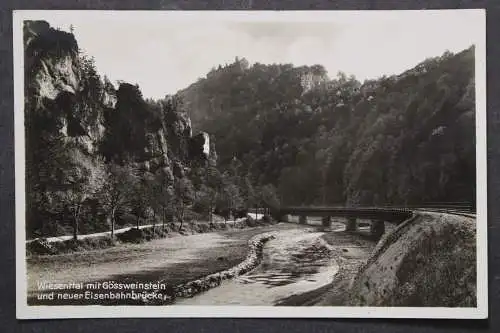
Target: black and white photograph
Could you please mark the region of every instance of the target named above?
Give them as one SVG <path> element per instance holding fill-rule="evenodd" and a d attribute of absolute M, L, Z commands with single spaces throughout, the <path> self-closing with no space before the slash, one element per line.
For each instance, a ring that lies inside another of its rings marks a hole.
<path fill-rule="evenodd" d="M 485 11 L 479 10 L 346 11 L 81 11 L 14 10 L 17 315 L 19 319 L 115 317 L 282 317 L 487 318 L 486 91 Z"/>

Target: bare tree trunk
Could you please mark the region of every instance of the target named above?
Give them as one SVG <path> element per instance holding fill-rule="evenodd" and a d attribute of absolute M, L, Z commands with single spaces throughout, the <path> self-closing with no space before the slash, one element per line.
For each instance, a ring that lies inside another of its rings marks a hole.
<path fill-rule="evenodd" d="M 112 209 L 111 220 L 111 237 L 112 241 L 114 239 L 115 225 L 115 208 Z"/>
<path fill-rule="evenodd" d="M 209 205 L 209 226 L 212 227 L 213 225 L 213 207 L 211 202 Z"/>
<path fill-rule="evenodd" d="M 155 235 L 156 221 L 156 214 L 154 208 L 153 210 L 153 236 Z"/>
<path fill-rule="evenodd" d="M 73 216 L 73 240 L 76 241 L 77 241 L 78 237 L 79 221 L 78 222 L 80 206 L 78 204 L 75 208 L 75 210 Z"/>
<path fill-rule="evenodd" d="M 137 215 L 136 220 L 136 228 L 139 229 L 139 228 L 140 222 L 139 224 L 140 219 L 139 215 Z"/>
<path fill-rule="evenodd" d="M 184 209 L 183 204 L 180 208 L 179 215 L 178 217 L 180 221 L 179 231 L 183 230 L 182 229 L 183 224 L 184 220 Z"/>
<path fill-rule="evenodd" d="M 73 240 L 76 241 L 77 241 L 78 233 L 78 224 L 76 214 L 75 214 L 73 218 Z"/>
<path fill-rule="evenodd" d="M 163 210 L 162 228 L 163 230 L 165 229 L 166 217 L 166 211 L 164 207 L 163 207 L 162 211 Z"/>

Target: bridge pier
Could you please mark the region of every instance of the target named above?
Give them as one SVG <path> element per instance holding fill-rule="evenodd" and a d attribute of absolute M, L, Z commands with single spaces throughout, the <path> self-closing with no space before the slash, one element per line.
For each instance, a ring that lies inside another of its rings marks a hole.
<path fill-rule="evenodd" d="M 373 220 L 371 221 L 370 230 L 370 235 L 375 239 L 380 239 L 385 232 L 385 222 L 382 220 Z"/>
<path fill-rule="evenodd" d="M 322 219 L 322 226 L 325 227 L 330 227 L 332 222 L 331 221 L 331 216 L 324 216 Z"/>
<path fill-rule="evenodd" d="M 303 215 L 300 215 L 299 218 L 299 224 L 307 224 L 307 216 Z"/>
<path fill-rule="evenodd" d="M 352 217 L 348 218 L 346 226 L 345 231 L 356 231 L 357 229 L 356 219 L 355 217 Z"/>
<path fill-rule="evenodd" d="M 286 223 L 290 222 L 290 215 L 286 214 L 285 215 L 281 215 L 278 220 L 278 221 L 282 222 L 286 222 Z"/>

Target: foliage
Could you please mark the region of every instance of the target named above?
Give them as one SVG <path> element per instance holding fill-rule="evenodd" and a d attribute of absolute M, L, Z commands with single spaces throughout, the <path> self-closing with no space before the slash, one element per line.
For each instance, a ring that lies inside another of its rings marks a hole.
<path fill-rule="evenodd" d="M 72 232 L 76 239 L 79 232 L 114 230 L 116 224 L 139 226 L 144 219 L 156 223 L 160 217 L 164 226 L 175 219 L 181 224 L 193 217 L 213 222 L 214 212 L 227 219 L 234 215 L 245 216 L 249 209 L 263 208 L 267 214 L 283 205 L 360 205 L 417 204 L 448 201 L 475 202 L 475 116 L 474 47 L 457 54 L 446 53 L 439 57 L 427 59 L 406 73 L 361 82 L 343 72 L 331 79 L 321 65 L 295 67 L 291 64 L 251 65 L 243 58 L 211 70 L 206 76 L 175 95 L 156 100 L 145 99 L 137 84 L 119 82 L 116 89 L 109 79 L 98 74 L 93 58 L 80 51 L 73 34 L 52 29 L 47 23 L 28 21 L 25 25 L 25 93 L 27 234 L 31 236 L 57 235 Z M 204 155 L 198 145 L 210 137 L 210 154 Z M 193 129 L 204 132 L 193 136 Z"/>
<path fill-rule="evenodd" d="M 237 62 L 218 69 L 179 93 L 185 100 L 186 107 L 193 120 L 193 126 L 213 134 L 216 140 L 221 170 L 230 169 L 235 156 L 246 168 L 239 177 L 246 174 L 253 188 L 269 183 L 276 187 L 280 200 L 289 205 L 334 204 L 363 205 L 414 204 L 434 202 L 475 202 L 474 63 L 474 47 L 457 54 L 447 52 L 440 57 L 427 59 L 412 69 L 399 75 L 361 82 L 343 73 L 339 73 L 336 78 L 329 79 L 322 67 L 294 67 L 290 65 L 263 65 L 258 63 L 243 70 Z M 248 189 L 243 182 L 239 187 L 247 202 L 251 201 Z"/>
<path fill-rule="evenodd" d="M 193 202 L 194 196 L 194 191 L 193 186 L 190 180 L 186 178 L 177 178 L 174 183 L 174 209 L 175 215 L 177 219 L 180 223 L 179 229 L 181 230 L 184 222 L 185 216 L 187 210 Z"/>
<path fill-rule="evenodd" d="M 127 203 L 130 203 L 134 194 L 134 190 L 137 186 L 138 178 L 136 174 L 136 170 L 134 170 L 129 167 L 124 167 L 113 164 L 108 165 L 108 171 L 107 180 L 102 189 L 99 196 L 100 201 L 104 208 L 108 213 L 108 221 L 111 232 L 111 236 L 113 239 L 118 210 L 125 207 Z"/>

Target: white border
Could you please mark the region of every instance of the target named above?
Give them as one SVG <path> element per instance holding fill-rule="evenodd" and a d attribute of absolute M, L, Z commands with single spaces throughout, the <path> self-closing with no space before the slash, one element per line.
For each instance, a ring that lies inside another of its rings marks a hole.
<path fill-rule="evenodd" d="M 197 11 L 83 11 L 15 10 L 13 14 L 14 80 L 15 169 L 16 221 L 16 314 L 18 319 L 74 318 L 149 317 L 237 317 L 254 318 L 258 317 L 327 318 L 429 318 L 483 319 L 488 317 L 487 234 L 487 172 L 486 123 L 486 14 L 484 9 L 465 10 L 473 13 L 477 20 L 476 41 L 475 45 L 476 129 L 477 211 L 477 308 L 369 307 L 281 307 L 259 306 L 123 306 L 27 306 L 27 284 L 25 242 L 25 179 L 24 94 L 23 33 L 22 22 L 26 19 L 40 19 L 40 14 L 50 12 L 51 15 L 66 15 L 71 12 L 77 12 L 79 16 L 119 17 L 124 20 L 135 19 L 197 20 L 260 21 L 297 21 L 310 22 L 351 20 L 353 15 L 364 16 L 368 21 L 383 13 L 385 19 L 398 18 L 414 11 L 250 11 L 203 11 L 202 15 Z M 426 15 L 439 15 L 442 10 L 427 10 Z"/>

